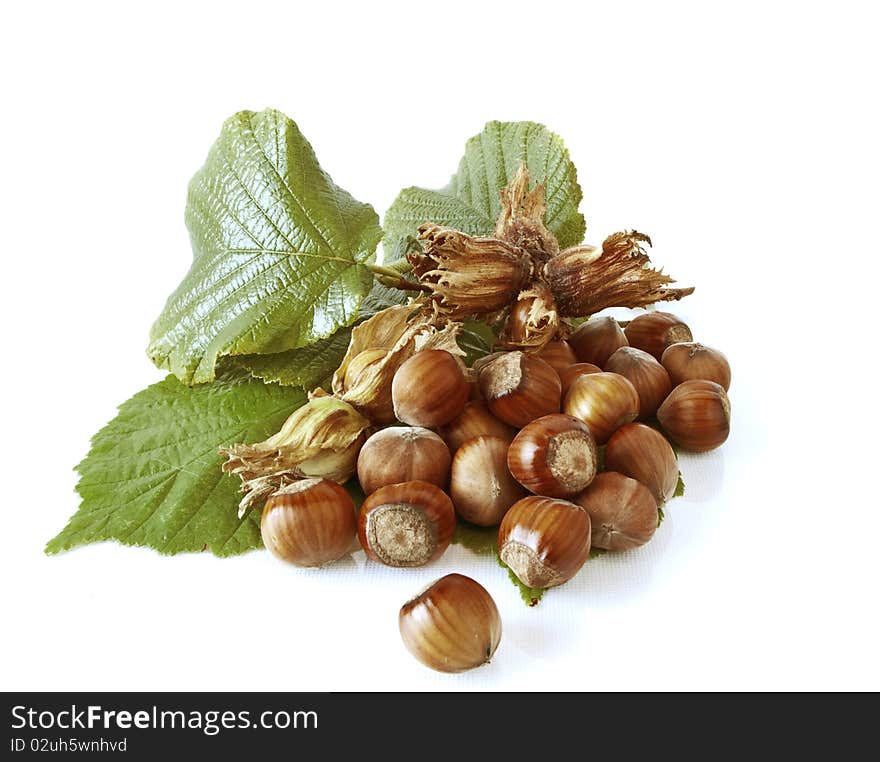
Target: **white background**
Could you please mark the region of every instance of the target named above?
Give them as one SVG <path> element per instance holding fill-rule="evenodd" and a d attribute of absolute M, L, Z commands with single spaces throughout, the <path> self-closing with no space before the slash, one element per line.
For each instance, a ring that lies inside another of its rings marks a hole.
<path fill-rule="evenodd" d="M 874 3 L 737 3 L 724 12 L 717 4 L 519 3 L 246 3 L 9 3 L 0 10 L 2 263 L 2 401 L 2 689 L 437 689 L 879 689 L 878 614 L 877 363 L 878 59 Z M 144 356 L 148 328 L 190 263 L 183 217 L 186 185 L 230 113 L 276 106 L 296 120 L 336 182 L 383 213 L 402 186 L 442 186 L 457 165 L 465 140 L 491 119 L 539 120 L 564 137 L 579 171 L 590 242 L 630 226 L 653 235 L 653 260 L 698 291 L 680 307 L 698 338 L 727 352 L 733 366 L 733 434 L 722 450 L 682 460 L 689 496 L 673 503 L 653 542 L 638 552 L 591 562 L 573 582 L 548 594 L 537 610 L 526 609 L 499 568 L 456 547 L 430 568 L 402 572 L 365 564 L 362 557 L 316 573 L 287 568 L 262 552 L 220 561 L 206 554 L 173 557 L 107 543 L 48 558 L 41 548 L 76 509 L 74 465 L 86 454 L 89 438 L 131 394 L 162 377 Z M 502 644 L 491 666 L 457 677 L 431 673 L 406 654 L 397 634 L 397 608 L 429 580 L 455 569 L 479 578 L 497 599 L 505 623 Z"/>

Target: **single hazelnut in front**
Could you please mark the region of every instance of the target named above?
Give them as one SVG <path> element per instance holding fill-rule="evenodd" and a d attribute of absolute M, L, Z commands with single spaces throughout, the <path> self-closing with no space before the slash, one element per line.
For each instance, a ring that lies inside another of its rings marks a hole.
<path fill-rule="evenodd" d="M 679 470 L 678 463 L 674 450 L 662 433 L 652 427 L 639 423 L 631 423 L 623 426 L 614 433 L 608 441 L 604 453 L 604 467 L 609 471 L 618 472 L 635 479 L 646 486 L 659 504 L 668 500 L 673 496 L 678 482 Z"/>
<path fill-rule="evenodd" d="M 418 352 L 404 362 L 395 374 L 392 383 L 392 398 L 395 416 L 403 423 L 430 428 L 447 424 L 461 413 L 470 395 L 470 388 L 465 378 L 459 361 L 450 353 L 440 349 L 431 349 Z"/>
<path fill-rule="evenodd" d="M 532 493 L 550 497 L 568 497 L 581 491 L 592 481 L 597 471 L 597 446 L 589 427 L 580 420 L 564 414 L 551 414 L 535 420 L 524 427 L 513 440 L 507 452 L 507 464 L 511 473 L 518 482 Z"/>
<path fill-rule="evenodd" d="M 483 402 L 471 400 L 465 406 L 461 414 L 452 421 L 438 429 L 438 433 L 443 439 L 449 450 L 453 455 L 464 442 L 472 438 L 485 435 L 499 437 L 511 441 L 517 432 L 515 428 L 501 421 L 491 414 Z"/>
<path fill-rule="evenodd" d="M 651 355 L 639 349 L 627 346 L 616 350 L 605 364 L 605 371 L 624 376 L 634 385 L 639 397 L 639 418 L 643 420 L 652 418 L 660 404 L 665 400 L 672 388 L 669 375 L 664 367 Z"/>
<path fill-rule="evenodd" d="M 693 337 L 689 327 L 675 315 L 667 312 L 656 311 L 639 315 L 628 323 L 624 331 L 629 345 L 647 352 L 659 361 L 667 347 L 676 343 L 693 341 Z"/>
<path fill-rule="evenodd" d="M 657 417 L 664 430 L 674 442 L 684 449 L 696 452 L 709 451 L 719 446 L 727 439 L 730 429 L 730 404 L 726 393 L 721 385 L 711 381 L 691 380 L 676 386 L 658 410 Z"/>
<path fill-rule="evenodd" d="M 590 318 L 579 326 L 569 338 L 569 342 L 579 362 L 592 364 L 603 367 L 611 354 L 621 347 L 628 344 L 627 337 L 614 317 L 603 316 Z"/>
<path fill-rule="evenodd" d="M 659 521 L 658 506 L 652 494 L 643 484 L 631 478 L 612 471 L 606 471 L 597 475 L 591 484 L 572 500 L 589 513 L 591 521 L 591 546 L 614 551 L 624 551 L 646 544 L 656 531 Z"/>
<path fill-rule="evenodd" d="M 525 490 L 510 473 L 507 462 L 509 439 L 485 435 L 469 439 L 460 446 L 453 459 L 450 486 L 450 494 L 457 514 L 466 521 L 481 526 L 497 526 L 512 505 L 527 494 Z"/>
<path fill-rule="evenodd" d="M 311 478 L 297 481 L 276 491 L 266 502 L 262 512 L 260 529 L 264 545 L 275 557 L 301 567 L 316 567 L 335 561 L 353 550 L 355 535 L 355 506 L 348 492 L 337 483 L 326 479 Z"/>
<path fill-rule="evenodd" d="M 550 365 L 536 356 L 517 351 L 510 351 L 499 355 L 479 369 L 480 389 L 491 413 L 509 425 L 519 428 L 543 415 L 559 412 L 561 403 L 561 382 L 558 374 Z"/>
<path fill-rule="evenodd" d="M 404 643 L 409 652 L 425 666 L 438 671 L 452 673 L 465 671 L 489 662 L 499 645 L 502 632 L 502 623 L 496 604 L 486 589 L 474 580 L 461 574 L 449 574 L 437 580 L 402 606 L 399 615 L 399 629 Z"/>
<path fill-rule="evenodd" d="M 563 412 L 580 420 L 588 425 L 594 437 L 599 444 L 604 444 L 619 427 L 636 419 L 639 413 L 640 400 L 637 391 L 631 382 L 623 376 L 613 373 L 604 372 L 593 374 L 583 375 L 574 380 L 565 397 Z"/>
<path fill-rule="evenodd" d="M 450 544 L 455 526 L 455 511 L 450 499 L 438 486 L 422 481 L 412 481 L 381 487 L 366 498 L 359 513 L 357 527 L 359 543 L 370 558 L 390 566 L 411 567 L 423 565 L 440 557 Z"/>
<path fill-rule="evenodd" d="M 561 584 L 572 578 L 581 568 L 589 557 L 591 528 L 589 514 L 580 506 L 565 500 L 535 496 L 531 496 L 518 501 L 506 514 L 499 528 L 498 544 L 500 558 L 524 585 L 535 588 L 545 588 Z"/>
<path fill-rule="evenodd" d="M 731 371 L 730 366 L 724 354 L 717 350 L 695 342 L 671 344 L 664 352 L 661 359 L 662 364 L 669 374 L 673 387 L 689 380 L 704 380 L 713 381 L 719 384 L 727 391 L 730 387 L 731 377 Z"/>
<path fill-rule="evenodd" d="M 382 429 L 371 436 L 362 447 L 357 462 L 357 474 L 361 487 L 367 495 L 386 485 L 416 480 L 429 482 L 443 489 L 448 483 L 451 459 L 448 447 L 439 435 L 425 428 L 396 426 Z"/>

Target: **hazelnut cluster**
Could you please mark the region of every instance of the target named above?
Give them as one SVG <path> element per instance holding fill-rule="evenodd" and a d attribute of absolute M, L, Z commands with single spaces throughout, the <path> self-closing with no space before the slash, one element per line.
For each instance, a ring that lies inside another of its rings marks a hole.
<path fill-rule="evenodd" d="M 480 359 L 469 369 L 452 353 L 441 348 L 418 351 L 399 365 L 391 382 L 391 402 L 397 424 L 370 433 L 357 456 L 356 471 L 366 498 L 359 512 L 348 492 L 331 479 L 303 478 L 274 492 L 264 506 L 260 527 L 266 547 L 276 556 L 299 566 L 317 566 L 336 560 L 360 544 L 370 559 L 394 567 L 420 566 L 439 558 L 451 543 L 457 519 L 498 530 L 498 551 L 502 560 L 525 585 L 539 589 L 562 584 L 579 572 L 593 548 L 622 552 L 649 542 L 658 526 L 660 506 L 674 494 L 679 468 L 671 442 L 683 449 L 700 452 L 717 447 L 728 438 L 730 366 L 721 352 L 693 342 L 689 327 L 669 312 L 648 312 L 623 326 L 610 317 L 593 317 L 574 330 L 569 339 L 552 341 L 536 352 L 502 351 Z M 501 624 L 496 605 L 483 587 L 461 574 L 445 576 L 401 608 L 400 631 L 407 648 L 428 667 L 453 673 L 488 662 L 500 640 Z M 353 358 L 349 367 L 365 367 L 382 359 L 375 349 L 366 349 L 367 356 Z"/>

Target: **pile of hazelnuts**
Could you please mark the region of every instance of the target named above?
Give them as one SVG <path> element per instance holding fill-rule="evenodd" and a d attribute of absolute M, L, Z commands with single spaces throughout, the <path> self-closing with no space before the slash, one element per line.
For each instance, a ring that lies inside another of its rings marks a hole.
<path fill-rule="evenodd" d="M 593 548 L 622 552 L 648 543 L 658 526 L 661 506 L 674 494 L 680 469 L 670 440 L 683 450 L 702 452 L 718 447 L 728 438 L 730 366 L 721 352 L 694 342 L 689 326 L 668 312 L 648 312 L 622 326 L 612 317 L 592 317 L 576 329 L 567 341 L 553 341 L 539 352 L 503 351 L 478 360 L 469 372 L 454 355 L 439 349 L 418 352 L 400 366 L 392 382 L 393 411 L 402 425 L 382 429 L 368 438 L 358 455 L 357 474 L 366 498 L 358 513 L 347 490 L 330 480 L 308 479 L 284 488 L 268 500 L 262 514 L 262 536 L 271 553 L 297 565 L 314 566 L 334 561 L 352 550 L 354 534 L 370 559 L 395 567 L 417 567 L 441 557 L 452 540 L 457 518 L 483 527 L 498 527 L 498 555 L 526 587 L 545 588 L 567 582 L 583 567 Z M 409 650 L 428 667 L 452 673 L 488 662 L 500 640 L 501 622 L 495 602 L 483 587 L 468 577 L 451 573 L 402 606 L 399 619 L 402 637 Z"/>

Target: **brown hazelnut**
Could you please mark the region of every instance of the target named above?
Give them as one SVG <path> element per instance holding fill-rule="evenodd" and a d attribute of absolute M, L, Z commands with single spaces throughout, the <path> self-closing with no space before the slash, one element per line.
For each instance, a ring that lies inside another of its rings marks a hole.
<path fill-rule="evenodd" d="M 731 369 L 726 357 L 720 351 L 695 342 L 687 342 L 670 345 L 663 353 L 661 361 L 668 374 L 674 387 L 687 380 L 702 380 L 713 381 L 721 385 L 726 391 L 730 388 L 731 376 Z"/>
<path fill-rule="evenodd" d="M 568 497 L 581 491 L 591 482 L 597 472 L 597 446 L 588 426 L 580 420 L 564 414 L 551 414 L 540 418 L 526 425 L 514 438 L 507 453 L 507 465 L 514 478 L 524 487 L 535 494 L 551 497 Z"/>
<path fill-rule="evenodd" d="M 578 362 L 578 360 L 571 346 L 567 341 L 560 340 L 550 342 L 536 355 L 550 365 L 559 373 L 570 366 Z"/>
<path fill-rule="evenodd" d="M 629 345 L 647 352 L 659 361 L 666 348 L 675 343 L 692 341 L 693 337 L 688 326 L 676 316 L 667 312 L 656 311 L 639 315 L 628 323 L 624 331 Z"/>
<path fill-rule="evenodd" d="M 572 500 L 589 513 L 591 521 L 591 546 L 614 551 L 625 551 L 647 543 L 656 531 L 659 519 L 658 506 L 650 491 L 641 483 L 625 475 L 610 471 L 606 471 L 597 475 L 591 484 Z"/>
<path fill-rule="evenodd" d="M 429 668 L 443 672 L 460 672 L 480 666 L 491 659 L 499 644 L 502 632 L 502 624 L 496 604 L 485 588 L 471 578 L 458 574 L 449 574 L 437 580 L 403 606 L 399 614 L 399 629 L 405 645 L 412 655 Z"/>
<path fill-rule="evenodd" d="M 674 442 L 684 449 L 697 452 L 708 451 L 721 445 L 728 438 L 730 427 L 730 403 L 722 386 L 714 382 L 699 380 L 690 380 L 676 386 L 658 410 L 657 417 L 664 430 Z"/>
<path fill-rule="evenodd" d="M 362 547 L 370 558 L 390 566 L 401 567 L 419 566 L 439 558 L 450 544 L 455 526 L 455 512 L 450 498 L 435 485 L 420 480 L 381 487 L 365 499 L 358 517 L 358 537 Z"/>
<path fill-rule="evenodd" d="M 658 407 L 668 395 L 672 388 L 669 375 L 663 366 L 650 354 L 634 347 L 622 347 L 611 355 L 605 365 L 605 370 L 625 377 L 634 385 L 639 397 L 639 419 L 648 419 L 654 416 Z"/>
<path fill-rule="evenodd" d="M 312 567 L 330 563 L 349 553 L 354 545 L 355 529 L 355 507 L 352 499 L 345 489 L 332 480 L 312 478 L 295 482 L 276 491 L 265 503 L 261 518 L 261 533 L 264 545 L 274 556 L 297 566 Z"/>
<path fill-rule="evenodd" d="M 484 403 L 479 401 L 469 401 L 459 416 L 449 423 L 439 428 L 438 432 L 448 446 L 450 452 L 454 454 L 463 442 L 475 437 L 485 435 L 500 437 L 508 441 L 512 440 L 516 433 L 515 428 L 501 421 L 491 414 Z"/>
<path fill-rule="evenodd" d="M 602 368 L 590 363 L 575 363 L 559 373 L 562 386 L 563 399 L 574 380 L 580 376 L 589 374 L 602 372 Z"/>
<path fill-rule="evenodd" d="M 613 352 L 628 343 L 626 335 L 616 320 L 611 316 L 592 317 L 578 327 L 570 337 L 569 342 L 579 362 L 589 363 L 602 367 Z"/>
<path fill-rule="evenodd" d="M 583 508 L 569 501 L 536 496 L 531 496 L 518 501 L 506 514 L 500 526 L 498 542 L 500 558 L 524 585 L 535 588 L 545 588 L 561 584 L 570 579 L 578 572 L 589 557 L 591 528 L 589 515 Z"/>
<path fill-rule="evenodd" d="M 432 349 L 418 352 L 403 363 L 395 374 L 392 383 L 392 397 L 395 415 L 400 421 L 414 426 L 433 427 L 444 425 L 459 415 L 470 395 L 470 389 L 462 371 L 461 363 L 452 355 L 444 350 Z"/>
<path fill-rule="evenodd" d="M 502 353 L 480 369 L 479 376 L 480 389 L 491 413 L 505 423 L 518 428 L 543 415 L 559 412 L 561 401 L 561 384 L 558 374 L 551 366 L 536 356 L 517 351 Z"/>
<path fill-rule="evenodd" d="M 619 428 L 608 441 L 604 453 L 604 466 L 607 470 L 621 473 L 634 479 L 645 485 L 653 495 L 658 503 L 662 503 L 672 498 L 678 483 L 679 470 L 678 462 L 673 449 L 662 433 L 651 427 L 640 423 L 630 423 Z"/>
<path fill-rule="evenodd" d="M 510 507 L 520 499 L 526 496 L 526 492 L 511 474 L 507 464 L 509 439 L 492 436 L 480 436 L 466 440 L 458 449 L 453 460 L 450 487 L 450 495 L 458 515 L 465 520 L 480 526 L 494 526 L 499 524 Z"/>
<path fill-rule="evenodd" d="M 416 480 L 429 482 L 443 489 L 448 483 L 451 459 L 448 447 L 439 435 L 425 428 L 393 426 L 380 430 L 370 437 L 361 449 L 357 463 L 358 479 L 362 488 L 367 495 L 386 485 Z"/>
<path fill-rule="evenodd" d="M 575 417 L 588 425 L 597 443 L 602 444 L 621 426 L 634 420 L 639 414 L 639 399 L 637 391 L 631 382 L 619 374 L 604 372 L 580 376 L 571 385 L 564 401 L 563 410 L 566 414 Z"/>

